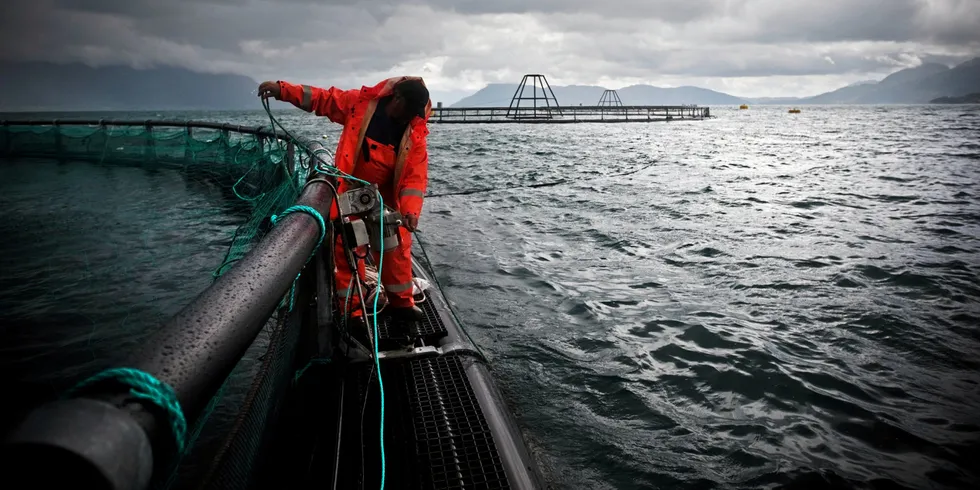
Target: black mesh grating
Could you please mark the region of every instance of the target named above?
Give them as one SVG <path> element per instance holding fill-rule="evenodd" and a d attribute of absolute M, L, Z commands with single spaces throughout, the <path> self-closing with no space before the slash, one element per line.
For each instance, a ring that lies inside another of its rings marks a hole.
<path fill-rule="evenodd" d="M 447 329 L 440 316 L 430 301 L 427 300 L 419 305 L 425 315 L 425 319 L 420 326 L 419 334 L 424 337 L 442 337 L 447 335 Z"/>
<path fill-rule="evenodd" d="M 422 487 L 435 489 L 458 488 L 487 489 L 506 489 L 510 487 L 487 423 L 465 374 L 461 359 L 455 355 L 412 361 L 406 365 L 406 381 L 413 418 L 417 455 Z"/>
<path fill-rule="evenodd" d="M 448 334 L 445 324 L 432 304 L 431 299 L 418 304 L 425 316 L 424 320 L 419 324 L 419 335 L 427 342 L 432 343 Z M 378 330 L 379 339 L 383 341 L 391 339 L 390 332 L 393 328 L 393 322 L 390 318 L 386 317 L 378 326 Z"/>

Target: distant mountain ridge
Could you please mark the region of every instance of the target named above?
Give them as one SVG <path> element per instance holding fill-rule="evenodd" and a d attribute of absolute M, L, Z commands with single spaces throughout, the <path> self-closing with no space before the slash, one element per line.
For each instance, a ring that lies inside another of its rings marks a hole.
<path fill-rule="evenodd" d="M 740 97 L 698 87 L 687 87 L 666 88 L 647 85 L 635 85 L 616 90 L 624 105 L 683 105 L 687 104 L 710 105 L 769 104 L 923 104 L 942 96 L 954 97 L 980 91 L 980 56 L 953 68 L 937 63 L 925 63 L 916 67 L 900 70 L 879 81 L 870 80 L 857 82 L 833 91 L 810 97 L 770 97 L 752 98 Z M 489 84 L 478 92 L 455 103 L 450 107 L 493 107 L 508 106 L 519 84 Z M 599 86 L 553 86 L 552 88 L 560 106 L 597 105 L 605 87 Z M 530 85 L 523 96 L 531 96 Z M 531 101 L 521 101 L 522 106 Z"/>
<path fill-rule="evenodd" d="M 968 64 L 963 64 L 951 69 L 945 65 L 934 63 L 928 63 L 915 67 L 898 71 L 886 77 L 879 82 L 848 86 L 837 90 L 806 99 L 801 99 L 800 103 L 819 104 L 845 104 L 849 103 L 874 104 L 927 103 L 937 96 L 952 95 L 963 95 L 957 92 L 960 78 L 973 79 L 980 87 L 980 71 L 970 70 Z M 952 84 L 943 79 L 955 71 L 952 78 L 956 80 Z"/>
<path fill-rule="evenodd" d="M 179 68 L 163 67 L 142 70 L 121 66 L 94 68 L 81 64 L 58 64 L 35 62 L 0 63 L 0 112 L 50 111 L 237 110 L 258 109 L 259 105 L 255 94 L 257 82 L 249 77 L 231 74 L 205 74 Z M 636 84 L 616 91 L 624 105 L 706 105 L 773 104 L 792 105 L 815 104 L 922 104 L 944 97 L 954 98 L 980 92 L 980 56 L 951 68 L 941 64 L 929 63 L 895 72 L 880 81 L 857 82 L 833 91 L 811 97 L 780 97 L 746 98 L 692 86 L 667 88 Z M 509 106 L 518 84 L 491 84 L 455 103 L 450 107 L 478 107 Z M 552 86 L 560 106 L 596 105 L 605 89 L 599 85 Z"/>
<path fill-rule="evenodd" d="M 0 63 L 0 111 L 14 112 L 31 111 L 92 111 L 189 110 L 236 110 L 261 108 L 256 95 L 257 83 L 249 77 L 227 74 L 206 74 L 178 68 L 164 67 L 140 70 L 122 66 L 93 68 L 82 64 L 58 64 L 35 62 L 19 63 Z"/>
<path fill-rule="evenodd" d="M 940 97 L 932 100 L 930 103 L 939 104 L 980 104 L 980 92 L 956 97 Z"/>
<path fill-rule="evenodd" d="M 646 85 L 635 85 L 618 89 L 617 92 L 624 105 L 648 105 L 652 104 L 669 105 L 699 104 L 704 105 L 721 105 L 740 104 L 744 99 L 708 89 L 690 86 L 671 88 L 665 88 Z M 454 103 L 449 107 L 508 107 L 520 84 L 490 84 L 479 91 Z M 592 106 L 597 105 L 606 88 L 599 86 L 575 86 L 551 86 L 559 105 L 566 106 L 575 106 L 579 105 Z M 523 93 L 523 97 L 534 96 L 530 82 Z M 532 104 L 530 100 L 522 100 L 521 106 Z M 544 97 L 539 88 L 537 93 L 537 97 Z M 539 100 L 538 105 L 543 106 L 545 101 Z"/>

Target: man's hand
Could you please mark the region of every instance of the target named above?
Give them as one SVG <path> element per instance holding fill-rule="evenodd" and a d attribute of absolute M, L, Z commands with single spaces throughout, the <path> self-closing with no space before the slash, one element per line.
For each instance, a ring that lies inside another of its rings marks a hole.
<path fill-rule="evenodd" d="M 402 223 L 403 225 L 408 231 L 413 232 L 417 229 L 418 223 L 418 216 L 411 214 L 406 214 L 403 216 Z"/>
<path fill-rule="evenodd" d="M 271 97 L 275 98 L 277 100 L 281 100 L 281 93 L 279 83 L 275 81 L 265 81 L 259 85 L 258 92 L 258 96 L 264 99 Z"/>

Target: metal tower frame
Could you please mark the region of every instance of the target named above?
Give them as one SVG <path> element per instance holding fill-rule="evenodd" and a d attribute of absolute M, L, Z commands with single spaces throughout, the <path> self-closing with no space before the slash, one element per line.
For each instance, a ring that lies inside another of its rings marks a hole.
<path fill-rule="evenodd" d="M 525 74 L 514 95 L 508 108 L 507 118 L 516 119 L 552 119 L 555 111 L 559 117 L 562 113 L 557 100 L 545 76 L 540 74 Z M 531 80 L 532 96 L 528 97 L 524 95 L 529 79 Z M 521 108 L 521 101 L 528 100 L 532 101 L 532 107 L 525 106 Z M 544 100 L 544 106 L 539 108 L 538 101 Z M 540 88 L 542 96 L 538 96 L 538 88 Z M 533 109 L 529 115 L 527 109 Z M 543 114 L 538 113 L 543 110 Z"/>
<path fill-rule="evenodd" d="M 610 90 L 606 89 L 603 93 L 597 105 L 599 107 L 622 107 L 623 104 L 616 90 Z"/>

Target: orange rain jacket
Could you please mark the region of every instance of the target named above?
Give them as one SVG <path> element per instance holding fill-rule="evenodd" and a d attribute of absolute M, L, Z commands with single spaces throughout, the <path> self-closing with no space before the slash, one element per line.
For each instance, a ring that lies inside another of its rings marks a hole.
<path fill-rule="evenodd" d="M 343 90 L 335 87 L 324 89 L 307 85 L 297 85 L 279 81 L 280 99 L 319 116 L 326 116 L 333 122 L 344 125 L 335 156 L 335 166 L 343 172 L 353 175 L 356 164 L 361 161 L 362 143 L 379 99 L 391 94 L 396 84 L 409 79 L 422 80 L 418 77 L 403 76 L 387 79 L 371 87 L 364 86 L 360 89 Z M 415 116 L 410 122 L 401 140 L 393 175 L 394 191 L 397 201 L 395 205 L 385 202 L 403 214 L 420 215 L 427 186 L 428 155 L 427 150 L 428 120 L 431 112 L 431 99 L 425 106 L 425 117 Z M 338 191 L 343 192 L 350 188 L 347 182 L 342 182 Z M 332 217 L 336 219 L 336 205 L 332 209 Z"/>

